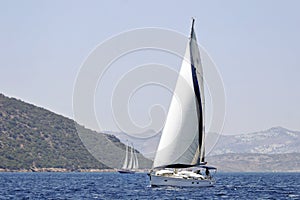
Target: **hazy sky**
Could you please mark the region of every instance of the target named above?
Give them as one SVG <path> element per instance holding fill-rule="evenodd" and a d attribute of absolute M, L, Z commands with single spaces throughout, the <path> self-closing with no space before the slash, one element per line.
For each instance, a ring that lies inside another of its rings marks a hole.
<path fill-rule="evenodd" d="M 249 1 L 232 0 L 222 1 L 182 1 L 178 4 L 173 1 L 105 1 L 43 1 L 19 1 L 1 0 L 0 8 L 0 92 L 6 95 L 15 97 L 72 118 L 72 98 L 73 86 L 78 72 L 83 61 L 96 46 L 108 38 L 121 32 L 135 28 L 156 27 L 171 29 L 189 35 L 191 17 L 196 17 L 196 30 L 199 43 L 203 45 L 217 65 L 223 80 L 226 93 L 226 118 L 224 132 L 233 134 L 251 132 L 269 128 L 273 126 L 281 126 L 291 129 L 300 130 L 300 40 L 300 1 L 253 0 Z"/>

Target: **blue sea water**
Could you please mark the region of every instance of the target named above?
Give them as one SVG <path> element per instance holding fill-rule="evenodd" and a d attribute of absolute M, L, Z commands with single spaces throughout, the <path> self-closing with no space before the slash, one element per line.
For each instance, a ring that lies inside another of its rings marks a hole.
<path fill-rule="evenodd" d="M 213 187 L 203 188 L 173 188 L 175 187 L 151 188 L 149 185 L 149 180 L 147 174 L 143 173 L 131 174 L 107 173 L 0 173 L 0 199 L 95 199 L 201 199 L 295 199 L 300 199 L 300 173 L 216 173 L 217 184 Z"/>

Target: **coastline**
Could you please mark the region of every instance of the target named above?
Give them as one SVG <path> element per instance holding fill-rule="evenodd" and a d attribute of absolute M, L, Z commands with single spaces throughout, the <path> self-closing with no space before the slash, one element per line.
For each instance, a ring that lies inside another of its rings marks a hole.
<path fill-rule="evenodd" d="M 68 173 L 76 172 L 91 173 L 105 173 L 118 172 L 118 169 L 77 169 L 75 170 L 63 168 L 41 168 L 21 169 L 8 169 L 0 168 L 0 173 L 10 172 L 14 172 L 18 173 L 19 172 L 26 173 L 35 172 L 39 173 L 46 172 Z M 276 171 L 227 171 L 219 170 L 218 173 L 300 173 L 300 170 L 296 170 Z M 146 173 L 150 171 L 150 169 L 139 169 L 135 172 L 140 173 Z"/>
<path fill-rule="evenodd" d="M 8 169 L 0 168 L 0 173 L 5 172 L 59 172 L 57 173 L 66 172 L 92 172 L 99 172 L 103 173 L 108 172 L 117 172 L 118 169 L 77 169 L 75 170 L 63 168 L 40 168 L 22 169 Z M 136 171 L 139 172 L 147 172 L 150 170 L 148 169 L 140 169 Z"/>
<path fill-rule="evenodd" d="M 117 170 L 113 169 L 75 169 L 77 170 L 62 168 L 40 168 L 22 169 L 6 169 L 0 168 L 0 172 L 114 172 Z"/>

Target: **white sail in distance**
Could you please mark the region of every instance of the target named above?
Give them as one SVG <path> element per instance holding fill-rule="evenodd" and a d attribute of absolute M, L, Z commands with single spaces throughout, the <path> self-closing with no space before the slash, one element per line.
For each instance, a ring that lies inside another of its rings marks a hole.
<path fill-rule="evenodd" d="M 132 143 L 130 147 L 128 142 L 127 141 L 126 150 L 125 158 L 122 168 L 123 169 L 129 170 L 134 169 L 138 169 L 139 166 L 138 161 L 137 155 L 134 149 L 134 147 Z M 130 150 L 130 154 L 129 156 L 129 152 Z"/>
<path fill-rule="evenodd" d="M 133 167 L 133 149 L 134 148 L 130 147 L 130 160 L 128 165 L 128 169 L 132 169 Z"/>
<path fill-rule="evenodd" d="M 139 166 L 138 161 L 137 155 L 134 149 L 133 154 L 133 167 L 131 168 L 136 169 L 138 169 Z M 133 143 L 132 145 L 133 150 L 134 148 Z"/>
<path fill-rule="evenodd" d="M 138 169 L 139 167 L 138 158 L 136 153 L 134 151 L 135 159 L 135 165 L 134 169 Z"/>
<path fill-rule="evenodd" d="M 203 72 L 195 33 L 194 32 L 194 19 L 193 21 L 191 33 L 191 37 L 187 45 L 185 56 L 183 60 L 172 98 L 162 135 L 160 141 L 153 164 L 153 168 L 164 166 L 177 165 L 196 165 L 204 161 L 204 99 Z"/>
<path fill-rule="evenodd" d="M 126 169 L 128 165 L 128 145 L 126 145 L 126 151 L 124 163 L 123 162 L 123 167 L 121 168 Z"/>

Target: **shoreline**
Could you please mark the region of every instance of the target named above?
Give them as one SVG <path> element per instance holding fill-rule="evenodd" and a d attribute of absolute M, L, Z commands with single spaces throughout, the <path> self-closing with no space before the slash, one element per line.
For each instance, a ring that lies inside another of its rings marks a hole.
<path fill-rule="evenodd" d="M 75 172 L 89 172 L 94 173 L 92 172 L 98 173 L 96 172 L 106 173 L 113 172 L 117 172 L 118 169 L 78 169 L 74 170 L 63 168 L 40 168 L 22 169 L 8 169 L 0 168 L 0 173 L 5 172 L 22 172 L 26 173 L 35 172 L 39 173 L 40 172 L 55 172 L 62 173 L 66 172 L 70 173 Z M 150 170 L 148 169 L 140 169 L 136 171 L 139 172 L 147 172 Z"/>
<path fill-rule="evenodd" d="M 47 172 L 66 173 L 75 173 L 73 172 L 80 173 L 105 173 L 118 172 L 118 169 L 78 169 L 74 170 L 63 168 L 41 168 L 21 169 L 8 169 L 0 168 L 0 173 L 10 172 L 14 172 L 16 173 L 21 172 L 28 173 L 35 172 L 40 173 Z M 300 173 L 300 170 L 287 170 L 285 171 L 218 171 L 218 173 Z M 151 170 L 149 169 L 139 169 L 135 172 L 140 173 L 147 173 Z"/>
<path fill-rule="evenodd" d="M 40 168 L 22 169 L 6 169 L 0 168 L 0 172 L 113 172 L 116 170 L 114 169 L 77 169 L 75 170 L 63 168 Z"/>

